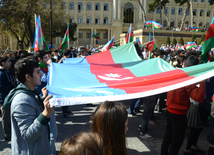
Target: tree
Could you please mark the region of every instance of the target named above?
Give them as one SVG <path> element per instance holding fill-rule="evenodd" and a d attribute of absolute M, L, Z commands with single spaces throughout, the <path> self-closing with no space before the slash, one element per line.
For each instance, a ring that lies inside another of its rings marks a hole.
<path fill-rule="evenodd" d="M 160 11 L 160 24 L 162 24 L 162 11 L 160 10 L 164 9 L 165 10 L 164 13 L 165 18 L 166 16 L 167 23 L 167 27 L 171 26 L 170 25 L 169 19 L 167 15 L 167 11 L 165 7 L 168 2 L 169 4 L 169 0 L 153 0 L 153 2 L 149 3 L 148 6 L 148 11 L 156 11 L 154 10 L 158 7 Z"/>
<path fill-rule="evenodd" d="M 200 45 L 205 39 L 206 35 L 204 33 L 201 37 L 201 39 L 199 43 Z"/>
<path fill-rule="evenodd" d="M 177 44 L 177 40 L 174 38 L 172 42 L 173 45 L 176 45 Z"/>
<path fill-rule="evenodd" d="M 192 42 L 196 42 L 197 40 L 196 41 L 196 36 L 194 35 L 192 35 Z"/>
<path fill-rule="evenodd" d="M 146 14 L 144 9 L 140 1 L 141 0 L 138 0 L 140 6 L 142 10 L 143 18 L 144 22 L 146 22 Z M 148 28 L 146 27 L 145 27 L 146 29 Z"/>
<path fill-rule="evenodd" d="M 43 33 L 47 41 L 50 37 L 50 10 L 47 4 L 49 4 L 49 0 L 0 0 L 0 29 L 6 33 L 15 36 L 15 37 L 19 43 L 21 48 L 23 49 L 24 45 L 29 47 L 29 43 L 33 44 L 34 40 L 35 22 L 34 16 L 35 14 L 40 15 Z M 64 21 L 68 20 L 68 16 L 63 8 L 61 0 L 52 0 L 53 7 L 52 12 L 53 23 L 52 24 L 52 33 L 53 37 L 60 36 L 66 32 L 64 32 L 60 31 L 67 25 Z"/>
<path fill-rule="evenodd" d="M 184 41 L 182 37 L 181 37 L 179 41 L 179 44 L 184 45 Z"/>
<path fill-rule="evenodd" d="M 166 45 L 170 45 L 170 38 L 168 37 L 167 36 Z"/>

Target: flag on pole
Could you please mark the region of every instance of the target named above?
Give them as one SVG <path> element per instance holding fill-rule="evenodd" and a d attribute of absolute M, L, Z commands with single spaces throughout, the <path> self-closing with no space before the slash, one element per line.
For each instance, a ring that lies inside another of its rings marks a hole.
<path fill-rule="evenodd" d="M 31 53 L 31 47 L 28 48 L 28 53 Z"/>
<path fill-rule="evenodd" d="M 153 41 L 146 43 L 147 46 L 147 50 L 152 52 L 153 50 L 154 45 L 154 41 Z"/>
<path fill-rule="evenodd" d="M 199 27 L 190 27 L 190 31 L 193 32 L 198 32 L 199 31 Z"/>
<path fill-rule="evenodd" d="M 111 40 L 99 51 L 102 51 L 103 52 L 108 50 L 112 48 L 114 43 L 114 35 Z"/>
<path fill-rule="evenodd" d="M 155 21 L 153 21 L 153 28 L 156 29 L 164 27 L 163 26 Z"/>
<path fill-rule="evenodd" d="M 7 48 L 3 54 L 5 54 L 9 53 L 9 48 Z"/>
<path fill-rule="evenodd" d="M 151 33 L 149 33 L 149 42 L 153 41 L 153 39 L 151 35 Z M 154 42 L 153 50 L 157 49 L 156 48 L 156 44 Z"/>
<path fill-rule="evenodd" d="M 96 39 L 100 39 L 100 36 L 99 35 L 95 35 L 93 32 L 92 37 Z"/>
<path fill-rule="evenodd" d="M 210 25 L 205 38 L 202 50 L 202 55 L 201 53 L 202 61 L 205 62 L 206 62 L 211 59 L 210 54 L 209 56 L 209 51 L 212 50 L 210 49 L 214 47 L 214 16 L 212 21 L 211 24 L 212 25 Z"/>
<path fill-rule="evenodd" d="M 138 43 L 139 47 L 142 47 L 142 45 L 139 38 L 137 38 L 136 41 Z"/>
<path fill-rule="evenodd" d="M 146 26 L 148 27 L 153 25 L 153 21 L 146 21 Z"/>
<path fill-rule="evenodd" d="M 62 53 L 64 51 L 64 49 L 69 48 L 69 23 L 68 23 L 66 32 L 63 39 L 62 43 L 61 43 L 59 48 Z"/>
<path fill-rule="evenodd" d="M 132 42 L 133 41 L 133 37 L 132 24 L 130 24 L 130 27 L 126 37 L 126 43 Z"/>

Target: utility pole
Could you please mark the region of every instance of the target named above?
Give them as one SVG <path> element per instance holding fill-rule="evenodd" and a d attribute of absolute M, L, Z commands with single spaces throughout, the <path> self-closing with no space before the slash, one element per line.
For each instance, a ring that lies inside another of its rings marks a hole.
<path fill-rule="evenodd" d="M 50 31 L 51 45 L 51 49 L 53 47 L 52 44 L 52 0 L 50 0 Z"/>

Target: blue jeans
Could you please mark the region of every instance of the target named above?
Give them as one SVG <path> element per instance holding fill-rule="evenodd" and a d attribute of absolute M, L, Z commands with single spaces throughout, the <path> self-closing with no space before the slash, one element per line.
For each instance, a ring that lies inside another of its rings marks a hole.
<path fill-rule="evenodd" d="M 153 115 L 155 106 L 157 102 L 157 98 L 158 100 L 157 96 L 152 96 L 144 98 L 143 99 L 144 106 L 144 111 L 142 117 L 141 132 L 145 134 L 148 130 L 148 123 L 152 115 Z"/>
<path fill-rule="evenodd" d="M 50 117 L 49 125 L 50 129 L 50 141 L 51 155 L 55 155 L 56 153 L 55 142 L 58 135 L 57 125 L 56 124 L 55 111 L 55 107 L 52 108 L 54 108 L 53 112 Z"/>
<path fill-rule="evenodd" d="M 140 99 L 132 99 L 130 103 L 129 109 L 128 113 L 131 114 L 134 112 L 135 109 L 135 112 L 139 111 L 140 103 Z"/>

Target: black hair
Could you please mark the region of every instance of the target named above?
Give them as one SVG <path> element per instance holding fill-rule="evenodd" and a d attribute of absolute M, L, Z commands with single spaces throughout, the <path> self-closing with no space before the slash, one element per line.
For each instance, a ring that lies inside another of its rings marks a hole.
<path fill-rule="evenodd" d="M 164 55 L 164 51 L 160 49 L 157 49 L 153 51 L 153 55 L 157 57 L 161 55 Z"/>
<path fill-rule="evenodd" d="M 2 63 L 7 61 L 9 58 L 7 55 L 4 55 L 0 57 L 0 66 L 2 66 Z"/>
<path fill-rule="evenodd" d="M 69 56 L 67 55 L 71 54 L 71 50 L 69 49 L 65 50 L 64 50 L 63 54 L 65 55 L 63 56 Z"/>
<path fill-rule="evenodd" d="M 28 51 L 24 51 L 20 54 L 20 58 L 24 58 L 30 56 L 32 56 L 32 54 L 27 52 Z"/>
<path fill-rule="evenodd" d="M 35 59 L 38 63 L 38 58 L 42 59 L 43 61 L 43 57 L 47 54 L 50 54 L 46 51 L 42 50 L 39 50 L 35 52 L 33 58 L 34 56 L 34 61 Z"/>
<path fill-rule="evenodd" d="M 188 57 L 187 58 L 185 62 L 185 67 L 193 66 L 194 65 L 198 65 L 199 64 L 199 60 L 197 56 L 193 55 L 191 55 Z"/>
<path fill-rule="evenodd" d="M 15 72 L 17 79 L 18 77 L 19 82 L 24 83 L 26 79 L 25 80 L 25 75 L 28 74 L 32 77 L 33 77 L 34 68 L 38 68 L 39 67 L 39 63 L 35 60 L 27 58 L 21 58 L 23 59 L 19 59 L 15 64 Z"/>

